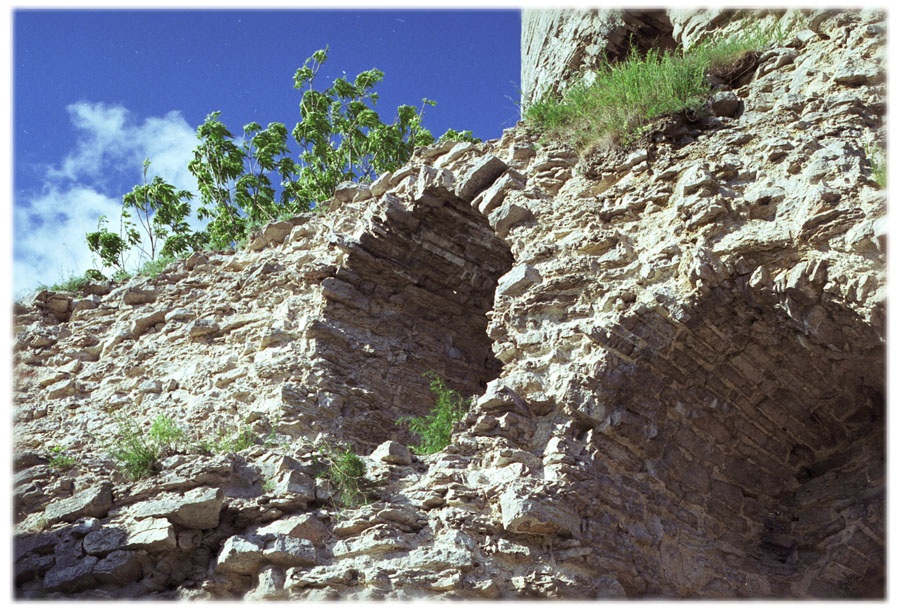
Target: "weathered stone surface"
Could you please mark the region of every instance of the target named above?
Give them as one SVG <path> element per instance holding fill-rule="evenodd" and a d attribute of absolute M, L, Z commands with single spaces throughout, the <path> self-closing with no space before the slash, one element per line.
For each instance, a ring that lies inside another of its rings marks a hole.
<path fill-rule="evenodd" d="M 262 554 L 267 561 L 282 566 L 311 566 L 316 564 L 316 554 L 314 545 L 310 540 L 281 535 L 277 535 L 274 539 L 266 542 Z"/>
<path fill-rule="evenodd" d="M 388 441 L 384 442 L 376 448 L 370 456 L 373 460 L 380 461 L 390 464 L 403 465 L 409 465 L 412 461 L 411 453 L 407 447 L 394 441 Z"/>
<path fill-rule="evenodd" d="M 61 522 L 72 522 L 86 516 L 104 518 L 113 503 L 112 492 L 112 486 L 108 484 L 102 484 L 81 491 L 68 498 L 54 501 L 44 510 L 44 517 L 49 525 Z"/>
<path fill-rule="evenodd" d="M 303 514 L 283 518 L 258 528 L 256 534 L 263 537 L 282 536 L 305 539 L 317 544 L 321 543 L 328 535 L 328 530 L 321 520 L 310 514 Z"/>
<path fill-rule="evenodd" d="M 224 498 L 224 493 L 222 489 L 210 488 L 198 488 L 179 495 L 171 495 L 167 497 L 138 503 L 129 508 L 129 514 L 136 519 L 144 519 L 150 517 L 164 517 L 175 525 L 189 528 L 204 529 L 215 528 L 219 522 L 220 513 Z"/>
<path fill-rule="evenodd" d="M 475 163 L 467 173 L 461 177 L 456 185 L 456 195 L 464 201 L 471 202 L 476 195 L 494 183 L 508 168 L 507 164 L 500 159 L 493 155 L 485 155 Z"/>
<path fill-rule="evenodd" d="M 226 540 L 216 562 L 216 571 L 224 573 L 251 574 L 256 573 L 260 565 L 264 562 L 263 551 L 265 543 L 263 539 L 255 536 L 232 536 Z"/>
<path fill-rule="evenodd" d="M 161 552 L 174 550 L 177 546 L 175 534 L 173 526 L 165 518 L 148 518 L 124 523 L 127 535 L 123 549 L 141 549 L 151 552 Z"/>
<path fill-rule="evenodd" d="M 140 286 L 129 286 L 122 294 L 123 302 L 127 305 L 138 305 L 156 302 L 158 291 Z"/>
<path fill-rule="evenodd" d="M 142 574 L 142 565 L 138 554 L 133 551 L 116 550 L 97 562 L 93 568 L 93 574 L 99 584 L 124 586 L 139 581 Z"/>
<path fill-rule="evenodd" d="M 85 553 L 102 557 L 118 549 L 123 546 L 127 537 L 127 533 L 124 529 L 116 527 L 106 527 L 91 532 L 86 535 L 82 543 Z"/>
<path fill-rule="evenodd" d="M 797 18 L 802 29 L 759 53 L 736 83 L 720 77 L 712 115 L 667 118 L 644 135 L 638 148 L 578 155 L 566 142 L 538 142 L 522 124 L 504 131 L 500 140 L 418 148 L 413 159 L 374 188 L 353 190 L 326 204 L 329 214 L 308 214 L 282 242 L 260 250 L 198 254 L 188 272 L 135 281 L 98 297 L 97 308 L 70 313 L 46 290 L 14 308 L 15 595 L 30 599 L 45 594 L 44 579 L 51 572 L 52 597 L 130 595 L 184 599 L 808 599 L 884 596 L 886 195 L 873 176 L 872 150 L 882 150 L 885 106 L 883 20 L 875 11 L 763 12 L 764 26 Z M 395 422 L 402 416 L 425 416 L 436 402 L 423 371 L 434 371 L 464 397 L 475 397 L 451 436 L 451 445 L 434 454 L 409 459 L 398 448 L 422 440 Z M 136 481 L 116 471 L 107 445 L 121 434 L 115 420 L 122 416 L 144 434 L 161 414 L 190 437 L 165 450 L 156 473 Z M 664 13 L 673 29 L 659 38 L 693 44 L 705 34 L 736 32 L 744 13 Z M 363 459 L 367 474 L 359 482 L 368 503 L 345 506 L 327 459 L 348 447 Z M 567 71 L 574 73 L 617 45 L 583 30 L 591 49 L 574 53 Z M 113 502 L 95 516 L 72 493 L 110 482 Z M 625 32 L 643 43 L 669 28 L 622 14 Z M 138 283 L 157 292 L 152 305 L 125 305 L 124 291 Z M 77 468 L 50 468 L 50 446 L 78 458 Z M 465 202 L 457 194 L 470 184 L 475 197 Z"/>
<path fill-rule="evenodd" d="M 92 570 L 99 560 L 95 557 L 87 556 L 71 565 L 56 566 L 47 572 L 43 580 L 43 587 L 50 592 L 64 591 L 69 592 L 77 592 L 94 587 L 98 583 Z"/>

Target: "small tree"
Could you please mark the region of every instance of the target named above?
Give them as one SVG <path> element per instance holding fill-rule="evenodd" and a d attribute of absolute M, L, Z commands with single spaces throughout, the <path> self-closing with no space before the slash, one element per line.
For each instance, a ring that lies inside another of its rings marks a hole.
<path fill-rule="evenodd" d="M 210 245 L 217 248 L 227 247 L 245 234 L 246 219 L 241 213 L 241 208 L 236 204 L 232 193 L 238 179 L 243 173 L 244 151 L 233 142 L 233 135 L 218 118 L 221 112 L 217 111 L 208 115 L 204 123 L 198 128 L 197 135 L 200 142 L 194 149 L 194 159 L 189 162 L 188 169 L 197 178 L 202 206 L 197 209 L 199 219 L 211 218 L 206 230 Z"/>
<path fill-rule="evenodd" d="M 190 228 L 186 220 L 190 212 L 190 201 L 192 194 L 185 190 L 177 190 L 158 175 L 148 185 L 147 174 L 151 162 L 147 158 L 143 164 L 143 185 L 135 186 L 133 190 L 123 197 L 124 208 L 133 210 L 148 238 L 150 250 L 148 254 L 141 246 L 141 250 L 150 261 L 156 258 L 157 249 L 162 241 L 161 254 L 168 257 L 173 257 L 189 250 L 192 244 L 189 234 Z"/>

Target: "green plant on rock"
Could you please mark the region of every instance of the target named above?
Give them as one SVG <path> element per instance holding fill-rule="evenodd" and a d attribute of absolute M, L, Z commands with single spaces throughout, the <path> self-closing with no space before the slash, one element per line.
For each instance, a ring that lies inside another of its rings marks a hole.
<path fill-rule="evenodd" d="M 885 161 L 885 155 L 883 150 L 874 145 L 866 143 L 865 148 L 865 155 L 871 171 L 871 177 L 880 189 L 886 188 L 887 180 L 887 167 Z"/>
<path fill-rule="evenodd" d="M 59 446 L 54 446 L 49 449 L 50 453 L 48 465 L 55 470 L 62 472 L 69 470 L 74 466 L 75 462 L 74 458 L 65 454 L 63 449 Z"/>
<path fill-rule="evenodd" d="M 153 473 L 155 463 L 159 457 L 159 448 L 153 443 L 148 441 L 138 428 L 136 428 L 132 421 L 123 417 L 117 417 L 118 433 L 110 450 L 110 454 L 119 466 L 123 470 L 133 479 L 140 479 Z"/>
<path fill-rule="evenodd" d="M 226 429 L 220 428 L 215 439 L 211 441 L 201 441 L 198 446 L 202 451 L 221 454 L 239 452 L 252 446 L 257 444 L 257 437 L 250 429 L 246 428 L 240 428 L 229 433 Z"/>
<path fill-rule="evenodd" d="M 109 453 L 118 463 L 120 468 L 130 475 L 134 479 L 140 479 L 153 473 L 157 461 L 165 452 L 178 449 L 185 437 L 184 432 L 167 416 L 159 415 L 153 422 L 146 436 L 134 425 L 132 421 L 121 416 L 117 418 L 118 434 L 114 441 Z"/>
<path fill-rule="evenodd" d="M 435 395 L 435 403 L 428 415 L 420 417 L 402 417 L 397 420 L 398 425 L 407 425 L 410 431 L 421 438 L 421 442 L 417 445 L 411 447 L 417 454 L 430 454 L 438 452 L 450 444 L 453 424 L 462 419 L 469 408 L 472 399 L 464 399 L 457 391 L 447 388 L 445 381 L 435 373 L 429 371 L 424 374 L 430 380 L 430 389 Z"/>
<path fill-rule="evenodd" d="M 330 446 L 323 444 L 318 449 L 313 459 L 317 477 L 326 479 L 334 486 L 337 497 L 336 505 L 341 507 L 352 508 L 368 503 L 368 499 L 364 489 L 364 480 L 366 472 L 366 466 L 362 459 L 354 453 L 349 445 L 341 450 L 334 450 Z"/>

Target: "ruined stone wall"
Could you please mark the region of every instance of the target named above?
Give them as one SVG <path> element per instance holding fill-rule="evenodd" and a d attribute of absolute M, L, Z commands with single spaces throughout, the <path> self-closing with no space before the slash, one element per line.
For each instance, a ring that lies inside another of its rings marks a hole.
<path fill-rule="evenodd" d="M 16 306 L 14 476 L 16 593 L 18 597 L 209 599 L 850 598 L 884 596 L 885 192 L 875 183 L 867 150 L 884 144 L 884 19 L 878 12 L 814 13 L 785 45 L 764 51 L 747 81 L 715 95 L 703 120 L 669 117 L 638 148 L 581 158 L 564 143 L 538 144 L 523 125 L 486 144 L 445 144 L 418 150 L 408 165 L 368 186 L 340 188 L 325 213 L 270 225 L 239 253 L 200 253 L 156 276 L 72 294 L 45 291 Z M 196 443 L 239 430 L 249 431 L 255 443 L 238 451 L 199 451 L 185 445 L 161 457 L 153 476 L 133 482 L 116 469 L 106 450 L 123 415 L 145 432 L 160 413 L 172 418 Z M 394 422 L 398 416 L 426 414 L 433 401 L 422 373 L 430 369 L 476 400 L 445 450 L 415 457 L 403 445 L 416 440 Z M 350 443 L 365 457 L 368 505 L 340 508 L 333 485 L 318 477 L 316 442 Z M 51 467 L 49 446 L 78 457 L 74 468 Z"/>

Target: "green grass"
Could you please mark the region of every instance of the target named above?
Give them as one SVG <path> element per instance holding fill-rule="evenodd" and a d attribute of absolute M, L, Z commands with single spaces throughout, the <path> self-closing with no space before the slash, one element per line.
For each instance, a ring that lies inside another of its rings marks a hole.
<path fill-rule="evenodd" d="M 198 448 L 209 453 L 232 453 L 242 451 L 257 443 L 257 437 L 251 432 L 249 428 L 243 428 L 232 432 L 230 434 L 221 429 L 218 432 L 217 438 L 212 441 L 200 441 Z"/>
<path fill-rule="evenodd" d="M 64 291 L 73 292 L 80 292 L 89 283 L 93 281 L 102 281 L 106 279 L 100 272 L 94 269 L 90 269 L 82 275 L 72 275 L 67 279 L 50 286 L 41 283 L 37 288 L 39 290 L 48 290 L 60 292 Z"/>
<path fill-rule="evenodd" d="M 151 277 L 155 277 L 165 269 L 168 265 L 176 260 L 174 257 L 161 257 L 154 260 L 150 260 L 144 263 L 136 275 Z"/>
<path fill-rule="evenodd" d="M 525 122 L 549 139 L 574 142 L 580 151 L 599 141 L 626 142 L 644 126 L 666 114 L 700 109 L 712 91 L 706 74 L 712 69 L 726 67 L 749 51 L 759 51 L 774 42 L 782 42 L 787 36 L 787 31 L 777 23 L 770 27 L 746 22 L 738 34 L 725 38 L 712 38 L 695 46 L 688 52 L 662 52 L 652 48 L 644 57 L 633 47 L 625 60 L 615 64 L 607 63 L 596 70 L 594 82 L 583 81 L 570 87 L 561 99 L 548 96 L 528 107 L 525 113 Z"/>
<path fill-rule="evenodd" d="M 409 430 L 421 438 L 421 442 L 417 445 L 411 447 L 417 454 L 431 454 L 440 451 L 450 443 L 453 424 L 461 419 L 468 410 L 471 401 L 462 397 L 459 393 L 448 388 L 443 379 L 433 372 L 428 372 L 424 375 L 430 378 L 430 389 L 435 395 L 435 403 L 428 415 L 421 417 L 403 417 L 397 420 L 398 425 L 407 425 Z"/>

